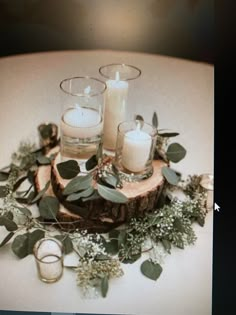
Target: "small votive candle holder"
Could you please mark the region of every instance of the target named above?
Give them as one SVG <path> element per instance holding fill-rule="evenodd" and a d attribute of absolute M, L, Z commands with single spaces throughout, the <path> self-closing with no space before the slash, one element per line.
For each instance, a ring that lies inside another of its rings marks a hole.
<path fill-rule="evenodd" d="M 141 70 L 134 66 L 125 64 L 108 64 L 99 68 L 99 72 L 106 80 L 107 89 L 105 95 L 105 101 L 104 124 L 104 140 L 103 147 L 108 155 L 114 155 L 116 146 L 117 130 L 119 124 L 123 121 L 127 120 L 127 106 L 129 85 L 129 81 L 136 79 L 141 75 Z"/>
<path fill-rule="evenodd" d="M 137 121 L 126 121 L 119 124 L 116 145 L 116 151 L 114 160 L 113 165 L 116 171 L 117 171 L 121 178 L 127 181 L 140 181 L 149 178 L 153 173 L 153 164 L 152 166 L 153 159 L 157 136 L 157 129 L 151 125 L 143 122 Z"/>
<path fill-rule="evenodd" d="M 213 209 L 213 175 L 211 174 L 203 174 L 202 176 L 201 174 L 201 179 L 200 184 L 203 189 L 204 187 L 204 189 L 206 193 L 206 210 L 208 211 Z"/>
<path fill-rule="evenodd" d="M 58 240 L 54 238 L 41 238 L 35 245 L 33 251 L 36 263 L 38 275 L 39 279 L 44 282 L 48 283 L 52 283 L 58 281 L 62 277 L 63 271 L 63 247 L 62 243 Z"/>
<path fill-rule="evenodd" d="M 63 80 L 60 84 L 60 88 L 62 92 L 62 100 L 63 106 L 60 125 L 61 141 L 61 154 L 62 160 L 72 159 L 76 159 L 79 163 L 82 168 L 82 170 L 85 163 L 91 156 L 96 154 L 102 142 L 103 130 L 103 117 L 104 95 L 106 88 L 106 84 L 102 81 L 98 79 L 90 77 L 74 77 Z"/>

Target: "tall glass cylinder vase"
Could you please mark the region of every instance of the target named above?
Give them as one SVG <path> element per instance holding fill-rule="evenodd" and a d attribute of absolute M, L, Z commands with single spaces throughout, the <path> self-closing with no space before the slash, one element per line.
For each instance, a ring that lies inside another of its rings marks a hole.
<path fill-rule="evenodd" d="M 62 111 L 60 127 L 61 137 L 61 155 L 63 160 L 70 159 L 77 159 L 82 169 L 86 160 L 87 160 L 98 151 L 98 149 L 102 142 L 103 130 L 103 117 L 104 95 L 106 88 L 106 84 L 102 81 L 98 79 L 90 77 L 74 77 L 63 80 L 60 84 L 60 88 L 62 92 Z"/>
<path fill-rule="evenodd" d="M 141 74 L 141 70 L 136 67 L 130 65 L 122 64 L 111 64 L 100 67 L 99 71 L 102 76 L 107 79 L 106 83 L 107 85 L 107 89 L 105 95 L 105 101 L 104 124 L 104 142 L 103 147 L 108 154 L 114 155 L 116 145 L 117 129 L 118 125 L 123 121 L 127 120 L 127 105 L 128 99 L 129 81 L 138 78 Z"/>

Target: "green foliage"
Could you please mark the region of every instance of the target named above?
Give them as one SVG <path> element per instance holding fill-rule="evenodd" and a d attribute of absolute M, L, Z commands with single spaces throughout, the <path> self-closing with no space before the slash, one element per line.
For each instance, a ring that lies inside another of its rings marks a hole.
<path fill-rule="evenodd" d="M 8 241 L 13 237 L 15 233 L 14 232 L 10 232 L 10 234 L 9 232 L 5 238 L 4 238 L 0 244 L 0 248 L 6 244 L 7 244 Z"/>
<path fill-rule="evenodd" d="M 152 280 L 156 281 L 158 279 L 162 272 L 162 267 L 160 265 L 149 260 L 145 260 L 141 265 L 140 269 L 141 269 L 142 274 Z"/>
<path fill-rule="evenodd" d="M 79 176 L 71 180 L 66 186 L 63 191 L 63 195 L 67 195 L 81 191 L 87 189 L 91 186 L 92 182 L 92 174 L 90 174 L 83 176 Z"/>
<path fill-rule="evenodd" d="M 18 258 L 23 258 L 27 256 L 28 255 L 33 253 L 33 248 L 36 242 L 42 238 L 44 237 L 45 233 L 44 231 L 38 229 L 34 231 L 30 233 L 30 232 L 24 233 L 26 234 L 17 235 L 14 239 L 12 245 L 12 249 L 16 256 L 20 257 Z"/>
<path fill-rule="evenodd" d="M 203 227 L 205 219 L 205 213 L 203 206 L 204 196 L 200 194 L 200 177 L 195 175 L 189 178 L 187 182 L 182 182 L 182 190 L 191 198 L 184 202 L 166 199 L 165 189 L 158 207 L 138 218 L 134 218 L 121 229 L 115 229 L 105 236 L 75 231 L 70 234 L 61 230 L 59 235 L 53 236 L 62 242 L 65 254 L 69 254 L 73 251 L 79 255 L 80 259 L 76 269 L 77 277 L 77 283 L 84 291 L 92 286 L 97 288 L 103 297 L 107 296 L 110 279 L 122 276 L 121 263 L 132 263 L 138 260 L 144 251 L 149 252 L 150 258 L 141 264 L 140 269 L 144 276 L 155 281 L 159 278 L 162 272 L 160 257 L 153 255 L 161 249 L 169 255 L 174 246 L 184 249 L 186 245 L 194 244 L 196 237 L 192 226 L 192 222 L 197 222 Z M 19 206 L 17 202 L 29 204 L 39 202 L 40 219 L 52 220 L 57 223 L 57 216 L 59 208 L 59 202 L 56 197 L 45 196 L 50 184 L 49 181 L 39 193 L 34 192 L 34 176 L 39 166 L 50 164 L 53 157 L 48 158 L 42 154 L 42 148 L 35 150 L 35 146 L 27 143 L 22 143 L 19 149 L 12 157 L 12 162 L 9 167 L 0 170 L 0 181 L 6 181 L 6 185 L 0 187 L 0 197 L 4 205 L 0 212 L 0 225 L 6 228 L 9 232 L 1 242 L 0 247 L 4 246 L 15 236 L 11 245 L 12 251 L 21 259 L 32 253 L 35 243 L 46 235 L 50 235 L 50 229 L 37 219 L 33 218 L 31 211 L 25 205 Z M 85 176 L 77 176 L 80 171 L 78 163 L 73 160 L 57 164 L 59 173 L 64 179 L 71 179 L 63 191 L 66 200 L 70 202 L 84 201 L 103 198 L 114 203 L 126 203 L 128 199 L 116 188 L 122 185 L 121 179 L 113 172 L 112 167 L 108 169 L 102 167 L 102 146 L 100 145 L 97 154 L 91 157 L 86 163 L 86 170 L 96 169 L 91 173 Z M 186 151 L 179 143 L 173 143 L 168 146 L 168 138 L 178 136 L 176 132 L 166 132 L 158 129 L 155 157 L 160 158 L 167 162 L 177 163 L 185 157 Z M 180 174 L 168 167 L 162 167 L 162 173 L 166 180 L 165 185 L 169 187 L 180 185 Z M 16 214 L 21 214 L 26 223 L 20 229 L 22 234 L 18 234 L 18 226 L 15 221 Z M 51 127 L 46 125 L 41 131 L 41 137 L 45 139 L 53 135 Z M 25 191 L 19 191 L 19 187 L 27 178 L 31 186 Z M 89 212 L 87 208 L 82 207 L 77 211 L 81 217 L 86 218 Z M 159 126 L 158 117 L 154 112 L 152 119 L 152 123 L 155 128 Z M 142 116 L 136 114 L 136 119 L 141 125 L 145 122 Z M 98 182 L 97 187 L 93 185 L 93 178 Z M 149 242 L 150 246 L 146 248 L 144 242 Z"/>
<path fill-rule="evenodd" d="M 115 203 L 126 203 L 128 200 L 128 198 L 123 194 L 117 190 L 109 188 L 103 185 L 99 184 L 97 186 L 99 195 L 105 199 L 111 201 Z"/>
<path fill-rule="evenodd" d="M 62 178 L 67 179 L 71 179 L 78 175 L 80 171 L 80 168 L 77 161 L 73 160 L 67 160 L 69 161 L 62 162 L 57 164 L 57 168 L 59 173 Z"/>
<path fill-rule="evenodd" d="M 57 239 L 63 244 L 64 254 L 68 254 L 72 252 L 73 250 L 73 244 L 71 238 L 70 239 L 69 235 L 55 235 L 57 236 L 53 236 Z"/>
<path fill-rule="evenodd" d="M 39 211 L 41 216 L 46 219 L 56 219 L 57 214 L 59 210 L 60 205 L 58 199 L 55 197 L 50 196 L 46 196 L 40 200 L 39 207 Z"/>
<path fill-rule="evenodd" d="M 175 163 L 179 162 L 180 161 L 185 157 L 186 153 L 186 151 L 184 147 L 177 143 L 172 143 L 168 148 L 166 154 L 167 158 L 171 161 Z"/>
<path fill-rule="evenodd" d="M 106 274 L 101 280 L 101 289 L 102 297 L 106 297 L 108 290 L 109 287 L 108 278 Z"/>
<path fill-rule="evenodd" d="M 77 193 L 73 193 L 69 195 L 66 199 L 68 201 L 74 201 L 78 200 L 82 198 L 87 198 L 92 195 L 95 189 L 91 186 L 92 187 L 88 187 L 88 188 Z"/>
<path fill-rule="evenodd" d="M 7 196 L 8 192 L 8 190 L 6 186 L 0 186 L 0 198 L 3 198 Z"/>
<path fill-rule="evenodd" d="M 153 127 L 158 128 L 158 123 L 159 125 L 158 121 L 158 117 L 156 112 L 154 112 L 152 119 L 152 123 Z"/>
<path fill-rule="evenodd" d="M 162 167 L 162 174 L 168 182 L 169 184 L 173 185 L 177 185 L 180 179 L 180 175 L 179 177 L 174 170 L 166 166 Z"/>
<path fill-rule="evenodd" d="M 7 180 L 9 176 L 9 172 L 0 171 L 0 181 L 6 181 Z"/>
<path fill-rule="evenodd" d="M 86 161 L 85 166 L 86 170 L 88 171 L 93 169 L 97 166 L 98 162 L 97 156 L 95 155 L 92 156 Z"/>
<path fill-rule="evenodd" d="M 51 159 L 45 156 L 42 155 L 37 157 L 37 162 L 41 165 L 50 165 L 51 163 Z"/>
<path fill-rule="evenodd" d="M 17 224 L 13 221 L 13 218 L 9 218 L 7 215 L 4 215 L 0 216 L 0 226 L 5 226 L 5 228 L 9 231 L 14 231 L 18 229 L 18 228 Z"/>
<path fill-rule="evenodd" d="M 31 200 L 31 202 L 32 204 L 36 202 L 41 199 L 48 189 L 50 185 L 50 181 L 48 181 L 43 189 L 40 191 L 39 192 L 33 200 Z"/>

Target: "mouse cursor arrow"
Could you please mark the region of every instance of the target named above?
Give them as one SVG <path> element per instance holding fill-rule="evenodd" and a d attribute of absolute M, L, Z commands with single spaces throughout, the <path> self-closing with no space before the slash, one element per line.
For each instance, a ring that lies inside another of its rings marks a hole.
<path fill-rule="evenodd" d="M 219 213 L 220 206 L 216 205 L 218 204 L 216 202 L 214 205 L 214 210 L 218 211 Z"/>

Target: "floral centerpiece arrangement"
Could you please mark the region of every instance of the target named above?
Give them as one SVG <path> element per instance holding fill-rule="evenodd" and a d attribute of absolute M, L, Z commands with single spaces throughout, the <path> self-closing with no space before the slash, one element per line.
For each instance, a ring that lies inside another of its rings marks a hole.
<path fill-rule="evenodd" d="M 139 260 L 142 254 L 145 253 L 150 256 L 140 264 L 140 271 L 146 277 L 155 281 L 159 278 L 162 272 L 162 265 L 165 255 L 170 254 L 174 246 L 183 249 L 188 245 L 194 244 L 197 239 L 193 227 L 194 221 L 203 226 L 206 214 L 206 195 L 200 184 L 201 176 L 195 175 L 189 176 L 185 181 L 181 180 L 181 175 L 170 167 L 170 162 L 177 163 L 185 157 L 186 151 L 181 145 L 176 142 L 169 144 L 169 139 L 179 135 L 175 132 L 158 130 L 158 118 L 155 112 L 152 119 L 152 124 L 158 131 L 154 159 L 164 161 L 167 165 L 162 167 L 162 175 L 165 179 L 159 198 L 151 210 L 130 218 L 123 224 L 111 229 L 105 233 L 92 233 L 88 230 L 80 228 L 72 223 L 68 229 L 68 222 L 62 222 L 58 219 L 61 205 L 60 201 L 56 195 L 46 195 L 52 181 L 49 180 L 42 189 L 38 190 L 35 180 L 37 172 L 43 166 L 51 166 L 55 158 L 53 148 L 57 147 L 60 141 L 55 135 L 55 125 L 51 124 L 43 125 L 39 128 L 42 146 L 38 148 L 34 143 L 22 142 L 17 151 L 12 156 L 10 164 L 0 170 L 0 228 L 8 231 L 4 239 L 0 240 L 0 248 L 11 241 L 11 249 L 16 256 L 21 259 L 31 254 L 37 241 L 47 236 L 52 236 L 62 242 L 65 256 L 73 252 L 79 257 L 76 265 L 66 267 L 74 269 L 77 283 L 86 297 L 93 288 L 96 294 L 106 297 L 111 279 L 123 275 L 122 264 L 131 264 Z M 127 199 L 118 189 L 123 186 L 122 179 L 113 171 L 112 167 L 104 168 L 103 162 L 106 158 L 101 149 L 86 162 L 87 169 L 92 171 L 82 181 L 79 175 L 80 169 L 76 161 L 72 160 L 60 163 L 58 170 L 61 177 L 70 180 L 64 189 L 67 202 L 81 205 L 88 200 L 102 198 L 114 203 L 126 203 Z M 93 187 L 91 183 L 95 175 L 98 183 L 97 188 Z M 136 120 L 143 122 L 142 116 L 137 115 Z M 176 190 L 183 198 L 174 197 Z M 86 215 L 81 207 L 81 217 Z"/>

